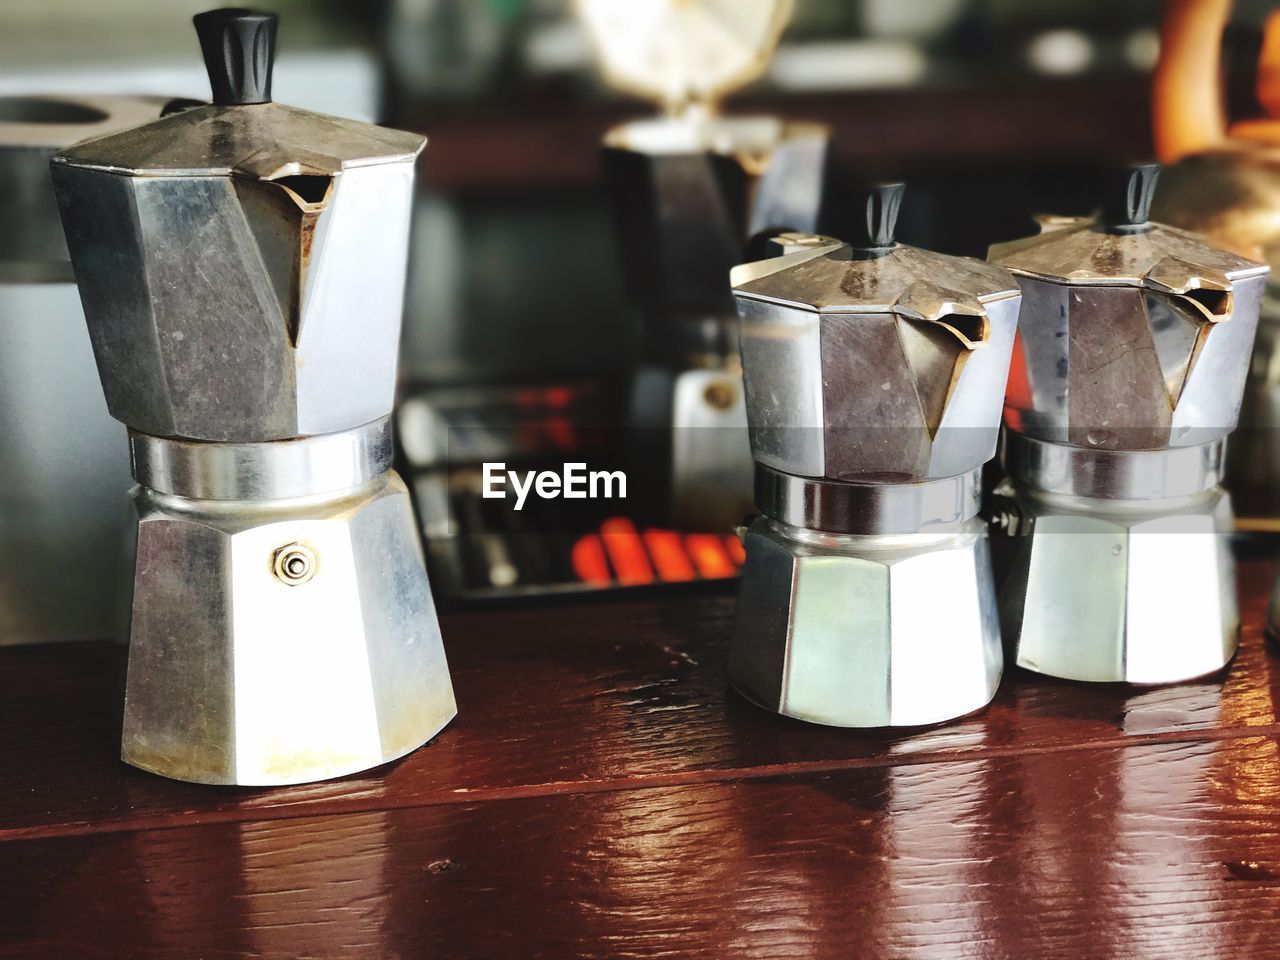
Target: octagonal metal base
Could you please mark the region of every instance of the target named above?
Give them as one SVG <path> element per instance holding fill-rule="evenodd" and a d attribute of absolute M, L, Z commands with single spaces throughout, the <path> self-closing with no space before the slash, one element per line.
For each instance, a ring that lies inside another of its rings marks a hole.
<path fill-rule="evenodd" d="M 806 531 L 759 517 L 746 537 L 747 559 L 742 578 L 729 664 L 730 681 L 745 697 L 770 710 L 805 721 L 841 727 L 915 726 L 951 720 L 985 706 L 994 697 L 1002 671 L 1002 654 L 985 524 L 974 518 L 946 532 L 899 535 L 835 535 Z"/>
<path fill-rule="evenodd" d="M 350 774 L 396 759 L 431 739 L 457 712 L 407 490 L 393 472 L 343 495 L 264 502 L 190 500 L 136 487 L 133 495 L 140 520 L 121 758 L 135 766 L 174 779 L 213 784 L 272 785 L 304 782 Z M 293 568 L 282 560 L 295 547 L 310 564 Z"/>
<path fill-rule="evenodd" d="M 1219 670 L 1231 660 L 1237 646 L 1239 624 L 1233 562 L 1227 538 L 1232 524 L 1231 500 L 1219 486 L 1189 497 L 1136 501 L 1053 494 L 1007 482 L 996 492 L 1014 503 L 1011 568 L 1000 593 L 1002 624 L 1017 666 L 1048 675 L 1073 680 L 1159 684 L 1189 680 Z"/>

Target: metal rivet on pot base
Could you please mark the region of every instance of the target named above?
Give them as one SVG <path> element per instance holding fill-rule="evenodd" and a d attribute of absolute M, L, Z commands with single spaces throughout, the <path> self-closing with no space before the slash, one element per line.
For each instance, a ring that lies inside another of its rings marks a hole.
<path fill-rule="evenodd" d="M 165 776 L 204 783 L 270 785 L 339 777 L 396 759 L 431 739 L 457 712 L 408 492 L 393 470 L 390 426 L 415 160 L 425 141 L 415 135 L 298 110 L 269 102 L 275 16 L 225 9 L 196 18 L 217 100 L 65 151 L 52 162 L 54 181 L 109 411 L 129 426 L 138 538 L 121 755 L 128 763 Z"/>
<path fill-rule="evenodd" d="M 278 580 L 287 585 L 294 586 L 306 583 L 315 577 L 318 564 L 318 560 L 312 548 L 302 543 L 293 543 L 277 549 L 273 556 L 272 570 Z"/>
<path fill-rule="evenodd" d="M 757 517 L 744 537 L 747 552 L 729 661 L 730 680 L 747 698 L 778 713 L 816 723 L 849 727 L 910 726 L 951 720 L 985 706 L 996 693 L 1003 662 L 986 526 L 979 517 L 982 465 L 995 454 L 1002 398 L 1021 300 L 1012 276 L 981 261 L 944 256 L 894 243 L 893 233 L 902 187 L 891 183 L 865 192 L 865 233 L 849 244 L 814 236 L 784 235 L 774 240 L 778 257 L 734 268 L 732 280 L 742 322 L 742 349 L 749 427 L 756 472 Z"/>

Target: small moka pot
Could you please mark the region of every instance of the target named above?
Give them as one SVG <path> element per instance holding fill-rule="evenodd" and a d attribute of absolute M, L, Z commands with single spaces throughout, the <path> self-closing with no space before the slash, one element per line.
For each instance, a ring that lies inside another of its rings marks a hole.
<path fill-rule="evenodd" d="M 1239 626 L 1233 565 L 1227 542 L 1232 523 L 1231 501 L 1221 487 L 1226 440 L 1237 421 L 1268 267 L 1214 247 L 1199 236 L 1149 221 L 1148 210 L 1160 167 L 1146 163 L 1124 171 L 1095 219 L 1053 220 L 1039 236 L 993 246 L 989 258 L 1017 275 L 1025 299 L 1006 401 L 1004 461 L 1008 479 L 998 490 L 996 520 L 1011 541 L 1011 570 L 1001 594 L 1002 623 L 1018 666 L 1067 679 L 1155 684 L 1189 679 L 1221 669 L 1235 653 Z"/>
<path fill-rule="evenodd" d="M 746 557 L 729 660 L 730 681 L 743 695 L 770 710 L 811 722 L 848 727 L 910 726 L 950 720 L 986 705 L 996 693 L 1003 662 L 986 525 L 979 515 L 982 467 L 996 453 L 1001 409 L 1020 301 L 1017 284 L 1007 272 L 978 260 L 945 256 L 894 242 L 894 228 L 903 185 L 889 183 L 865 193 L 865 234 L 846 244 L 820 237 L 785 235 L 776 240 L 781 256 L 734 268 L 731 281 L 742 321 L 741 342 L 759 514 L 745 535 Z"/>
<path fill-rule="evenodd" d="M 53 179 L 108 408 L 129 430 L 138 526 L 122 751 L 124 761 L 167 777 L 206 783 L 264 785 L 311 781 L 355 772 L 400 757 L 426 742 L 455 715 L 455 703 L 407 490 L 392 468 L 390 428 L 415 159 L 424 144 L 419 136 L 286 107 L 269 100 L 276 17 L 233 8 L 195 17 L 215 101 L 127 131 L 85 142 L 53 158 Z"/>

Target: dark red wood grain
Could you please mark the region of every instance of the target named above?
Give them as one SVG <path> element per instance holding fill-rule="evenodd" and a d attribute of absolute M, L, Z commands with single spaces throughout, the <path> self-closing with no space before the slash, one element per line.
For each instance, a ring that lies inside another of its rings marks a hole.
<path fill-rule="evenodd" d="M 819 728 L 773 716 L 745 703 L 725 687 L 724 662 L 733 609 L 732 595 L 657 600 L 596 602 L 451 615 L 442 622 L 460 709 L 459 718 L 428 747 L 390 767 L 337 781 L 276 790 L 214 789 L 171 782 L 126 767 L 117 760 L 120 701 L 118 654 L 106 644 L 0 651 L 0 839 L 308 815 L 574 792 L 605 791 L 920 762 L 967 755 L 989 757 L 1046 750 L 1279 733 L 1280 667 L 1262 639 L 1260 623 L 1273 565 L 1251 561 L 1241 565 L 1243 635 L 1241 652 L 1226 673 L 1192 684 L 1154 689 L 1065 683 L 1012 671 L 992 707 L 958 723 L 916 731 L 862 732 Z"/>
<path fill-rule="evenodd" d="M 854 957 L 1274 958 L 1280 931 L 1280 756 L 1275 737 L 1049 751 L 591 794 L 572 793 L 326 816 L 12 841 L 0 845 L 4 890 L 0 956 L 61 958 L 292 957 L 610 958 L 667 957 L 849 958 Z"/>

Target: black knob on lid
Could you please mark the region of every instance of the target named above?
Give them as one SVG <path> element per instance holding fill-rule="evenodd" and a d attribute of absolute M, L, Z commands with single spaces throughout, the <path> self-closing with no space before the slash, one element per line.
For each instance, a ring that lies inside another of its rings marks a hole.
<path fill-rule="evenodd" d="M 1139 233 L 1150 229 L 1149 214 L 1156 184 L 1161 168 L 1160 164 L 1147 162 L 1132 164 L 1116 172 L 1104 195 L 1099 221 L 1107 231 L 1115 233 Z"/>
<path fill-rule="evenodd" d="M 240 8 L 224 8 L 198 14 L 193 18 L 210 81 L 214 103 L 220 105 L 242 105 L 263 103 L 271 101 L 271 81 L 277 22 L 277 15 Z"/>
<path fill-rule="evenodd" d="M 871 252 L 888 250 L 895 245 L 895 233 L 900 205 L 906 187 L 903 182 L 889 182 L 863 186 L 855 195 L 855 214 L 853 226 L 855 232 L 849 244 L 855 249 Z"/>

